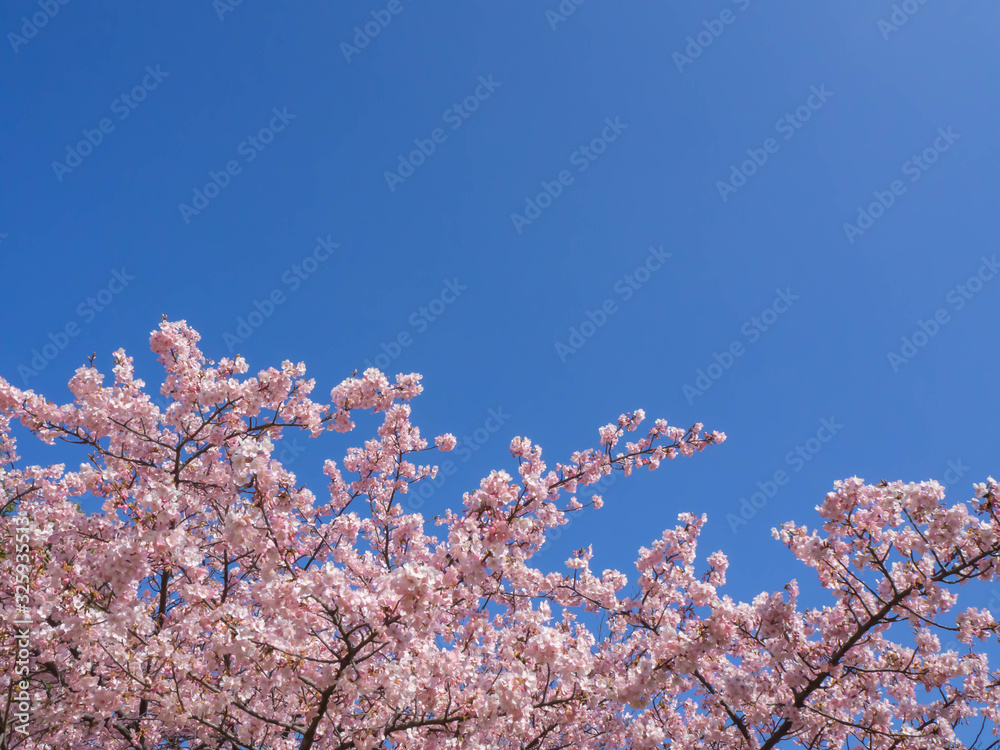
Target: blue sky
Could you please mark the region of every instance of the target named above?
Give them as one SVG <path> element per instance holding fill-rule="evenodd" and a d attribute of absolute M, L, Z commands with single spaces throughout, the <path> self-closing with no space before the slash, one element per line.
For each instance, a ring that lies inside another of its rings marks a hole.
<path fill-rule="evenodd" d="M 541 443 L 552 463 L 597 442 L 597 427 L 636 407 L 685 427 L 698 420 L 729 435 L 726 445 L 607 488 L 605 509 L 578 518 L 543 555 L 555 567 L 575 548 L 595 542 L 596 565 L 634 573 L 635 552 L 685 511 L 709 514 L 703 550 L 725 549 L 732 559 L 731 592 L 744 598 L 800 575 L 768 530 L 784 520 L 815 523 L 814 509 L 837 478 L 944 480 L 949 469 L 959 498 L 971 496 L 971 483 L 997 473 L 995 334 L 1000 310 L 995 223 L 1000 9 L 986 0 L 771 3 L 747 0 L 676 4 L 587 0 L 562 17 L 559 3 L 302 2 L 278 8 L 255 1 L 154 5 L 15 0 L 4 5 L 3 85 L 7 106 L 0 124 L 0 246 L 6 297 L 0 372 L 11 381 L 65 401 L 65 382 L 93 351 L 104 370 L 119 345 L 133 353 L 147 382 L 159 382 L 147 339 L 162 314 L 192 323 L 210 357 L 242 352 L 254 369 L 304 359 L 323 392 L 367 363 L 426 376 L 414 417 L 426 432 L 469 436 L 469 450 L 452 454 L 456 470 L 421 509 L 429 516 L 459 501 L 489 468 L 514 468 L 506 448 L 515 434 Z M 322 459 L 341 456 L 344 443 L 332 437 L 295 446 L 293 467 L 305 481 L 319 482 Z M 785 479 L 757 509 L 745 504 L 780 471 Z M 65 347 L 39 362 L 35 357 L 53 340 Z"/>

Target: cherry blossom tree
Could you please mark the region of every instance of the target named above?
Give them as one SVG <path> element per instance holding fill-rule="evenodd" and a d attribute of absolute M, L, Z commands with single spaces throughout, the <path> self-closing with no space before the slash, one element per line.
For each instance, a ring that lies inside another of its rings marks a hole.
<path fill-rule="evenodd" d="M 93 366 L 81 367 L 69 383 L 74 402 L 61 406 L 0 379 L 0 484 L 13 514 L 0 518 L 5 552 L 0 564 L 0 734 L 3 748 L 250 750 L 410 748 L 880 748 L 996 748 L 1000 676 L 987 659 L 1000 628 L 988 610 L 956 606 L 961 586 L 1000 578 L 1000 488 L 992 478 L 975 486 L 975 499 L 948 505 L 939 483 L 838 481 L 819 507 L 820 529 L 787 524 L 773 533 L 812 572 L 810 598 L 825 598 L 823 606 L 801 606 L 798 582 L 743 603 L 723 594 L 728 558 L 716 551 L 697 565 L 697 542 L 706 518 L 688 513 L 638 553 L 637 576 L 591 569 L 592 547 L 582 547 L 556 572 L 531 565 L 549 532 L 602 500 L 577 492 L 616 471 L 628 475 L 724 442 L 725 435 L 656 421 L 646 428 L 639 410 L 599 429 L 599 443 L 548 467 L 538 446 L 522 436 L 511 441 L 512 471 L 495 470 L 462 497 L 462 506 L 430 520 L 406 509 L 406 495 L 437 472 L 427 452 L 453 449 L 453 435 L 422 438 L 407 403 L 423 390 L 417 374 L 387 377 L 373 368 L 332 388 L 328 405 L 314 400 L 304 365 L 286 362 L 250 377 L 243 358 L 207 360 L 190 326 L 164 321 L 150 341 L 165 370 L 163 410 L 151 400 L 124 350 L 117 351 L 111 382 Z M 323 466 L 327 487 L 314 493 L 274 458 L 276 442 L 289 433 L 349 432 L 366 411 L 379 423 L 375 434 Z M 13 433 L 81 447 L 79 467 L 23 465 Z M 97 499 L 104 512 L 86 514 L 77 503 Z"/>

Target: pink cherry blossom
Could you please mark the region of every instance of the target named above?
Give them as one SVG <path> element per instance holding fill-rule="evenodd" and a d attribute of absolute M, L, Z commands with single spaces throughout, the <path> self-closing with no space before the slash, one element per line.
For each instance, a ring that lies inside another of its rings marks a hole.
<path fill-rule="evenodd" d="M 772 533 L 801 564 L 797 580 L 743 603 L 724 593 L 729 559 L 719 550 L 699 562 L 698 541 L 707 516 L 681 512 L 674 527 L 640 539 L 635 573 L 591 570 L 595 546 L 581 544 L 558 570 L 542 570 L 532 561 L 547 539 L 575 513 L 598 512 L 604 501 L 582 491 L 615 472 L 625 475 L 723 443 L 724 433 L 676 427 L 659 418 L 643 431 L 644 411 L 627 413 L 597 430 L 596 443 L 553 463 L 525 436 L 511 440 L 509 466 L 490 472 L 439 518 L 406 512 L 402 496 L 438 471 L 422 454 L 456 447 L 454 434 L 423 439 L 407 403 L 422 392 L 421 377 L 368 370 L 335 386 L 322 404 L 303 364 L 287 362 L 252 375 L 244 359 L 207 360 L 187 323 L 164 321 L 150 339 L 165 372 L 160 392 L 170 405 L 160 410 L 120 349 L 110 376 L 82 366 L 70 381 L 73 403 L 58 405 L 0 379 L 0 481 L 10 514 L 1 517 L 0 604 L 5 649 L 0 652 L 0 748 L 161 750 L 411 748 L 829 748 L 916 749 L 998 746 L 1000 675 L 986 657 L 1000 630 L 994 613 L 958 603 L 963 587 L 1000 579 L 1000 488 L 993 478 L 975 486 L 975 498 L 950 504 L 938 483 L 839 481 L 818 507 L 818 528 L 788 523 Z M 328 486 L 308 488 L 274 457 L 285 435 L 352 432 L 358 411 L 380 419 L 376 432 L 321 467 Z M 30 434 L 46 445 L 69 444 L 76 466 L 24 464 L 15 439 Z M 103 511 L 86 515 L 76 503 L 97 498 Z"/>
<path fill-rule="evenodd" d="M 457 439 L 452 433 L 446 433 L 435 438 L 435 444 L 441 451 L 446 452 L 453 450 L 457 444 Z"/>

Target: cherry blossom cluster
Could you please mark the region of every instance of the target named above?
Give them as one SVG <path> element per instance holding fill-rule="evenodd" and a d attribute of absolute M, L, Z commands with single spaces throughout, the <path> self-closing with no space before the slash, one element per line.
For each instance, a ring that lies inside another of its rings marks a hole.
<path fill-rule="evenodd" d="M 150 342 L 166 373 L 160 391 L 169 405 L 162 410 L 145 391 L 129 356 L 119 349 L 110 378 L 86 365 L 69 382 L 73 403 L 58 405 L 0 379 L 0 481 L 7 511 L 29 516 L 32 646 L 28 675 L 14 675 L 14 655 L 0 649 L 0 692 L 9 697 L 27 680 L 32 705 L 27 734 L 15 732 L 10 699 L 0 706 L 0 748 L 224 749 L 521 748 L 868 748 L 908 750 L 998 747 L 1000 676 L 987 657 L 1000 632 L 994 613 L 958 603 L 960 588 L 1000 580 L 1000 488 L 993 478 L 976 486 L 973 500 L 949 505 L 939 483 L 839 481 L 818 508 L 820 529 L 787 523 L 773 533 L 817 578 L 805 606 L 797 581 L 743 603 L 723 593 L 729 561 L 721 551 L 698 563 L 697 542 L 707 518 L 689 513 L 639 550 L 635 574 L 591 570 L 593 547 L 578 548 L 558 571 L 541 570 L 533 561 L 549 534 L 573 513 L 598 511 L 602 498 L 575 494 L 616 471 L 625 476 L 724 442 L 725 434 L 646 421 L 640 409 L 598 429 L 598 443 L 550 466 L 530 439 L 516 436 L 509 446 L 515 469 L 493 471 L 438 518 L 405 512 L 401 496 L 438 471 L 425 453 L 454 449 L 454 435 L 421 436 L 407 403 L 422 392 L 419 374 L 387 376 L 373 368 L 343 380 L 320 404 L 303 364 L 283 363 L 252 376 L 243 357 L 209 361 L 187 323 L 163 321 Z M 314 493 L 274 457 L 283 435 L 352 432 L 358 414 L 377 415 L 375 434 L 323 466 L 327 487 Z M 26 465 L 16 441 L 28 435 L 79 454 L 79 467 Z M 15 611 L 13 559 L 0 551 L 0 628 L 10 644 Z M 99 499 L 103 511 L 86 514 L 78 502 Z M 4 539 L 14 534 L 9 515 L 0 517 Z M 963 646 L 945 651 L 942 635 Z"/>

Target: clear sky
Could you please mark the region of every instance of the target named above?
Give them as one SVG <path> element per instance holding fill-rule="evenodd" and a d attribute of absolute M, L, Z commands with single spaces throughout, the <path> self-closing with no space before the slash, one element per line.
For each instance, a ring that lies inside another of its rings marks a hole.
<path fill-rule="evenodd" d="M 634 575 L 635 552 L 685 511 L 709 514 L 702 552 L 723 548 L 733 560 L 730 592 L 744 598 L 807 575 L 769 535 L 784 520 L 816 523 L 814 509 L 837 478 L 949 480 L 959 498 L 971 497 L 971 484 L 998 472 L 996 335 L 1000 301 L 997 234 L 1000 7 L 986 0 L 663 3 L 650 0 L 432 3 L 422 0 L 269 4 L 255 0 L 168 4 L 12 0 L 3 6 L 0 239 L 5 298 L 0 372 L 14 383 L 66 401 L 65 382 L 92 352 L 107 371 L 112 350 L 124 345 L 149 383 L 160 382 L 147 340 L 163 314 L 195 326 L 209 357 L 241 352 L 255 369 L 304 359 L 323 393 L 357 368 L 424 373 L 425 394 L 413 405 L 425 435 L 449 431 L 471 442 L 451 456 L 457 470 L 423 505 L 428 517 L 452 505 L 491 468 L 515 468 L 506 448 L 515 434 L 542 443 L 552 463 L 597 442 L 597 427 L 636 407 L 685 427 L 698 420 L 729 435 L 727 444 L 605 489 L 606 508 L 577 519 L 543 555 L 555 567 L 575 548 L 594 542 L 596 570 L 612 566 Z M 344 442 L 331 437 L 296 443 L 288 455 L 303 480 L 319 483 L 322 459 L 342 457 Z"/>

